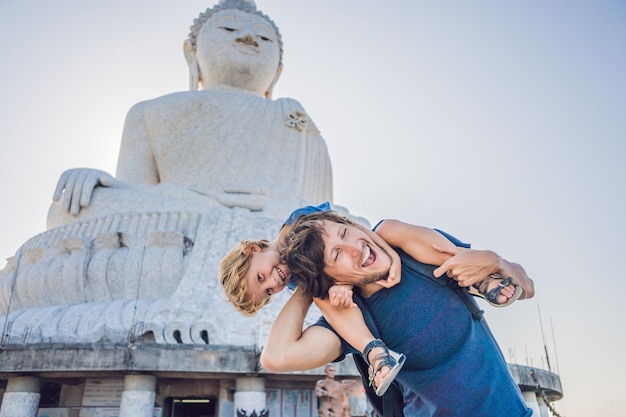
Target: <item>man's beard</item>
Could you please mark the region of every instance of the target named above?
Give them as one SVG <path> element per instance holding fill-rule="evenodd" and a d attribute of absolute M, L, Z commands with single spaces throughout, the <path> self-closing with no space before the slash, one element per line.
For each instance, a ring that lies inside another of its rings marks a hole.
<path fill-rule="evenodd" d="M 362 282 L 358 285 L 363 285 L 378 282 L 376 281 L 386 280 L 389 276 L 389 269 L 386 271 L 380 272 L 364 278 Z M 391 264 L 391 257 L 385 249 L 377 245 L 377 247 L 380 251 L 381 255 L 384 254 L 389 260 L 390 266 Z"/>

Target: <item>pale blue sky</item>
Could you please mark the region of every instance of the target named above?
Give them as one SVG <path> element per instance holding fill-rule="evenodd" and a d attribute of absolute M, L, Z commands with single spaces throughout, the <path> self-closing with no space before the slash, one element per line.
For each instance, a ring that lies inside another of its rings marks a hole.
<path fill-rule="evenodd" d="M 566 397 L 558 405 L 567 417 L 623 417 L 626 413 L 623 397 L 626 339 L 623 267 L 626 201 L 623 182 L 626 177 L 626 4 L 622 1 L 403 1 L 259 0 L 256 5 L 274 19 L 284 36 L 285 68 L 274 97 L 294 97 L 304 105 L 326 139 L 334 166 L 335 202 L 372 221 L 391 217 L 446 230 L 480 248 L 489 248 L 523 265 L 536 283 L 537 297 L 502 310 L 485 307 L 488 319 L 509 361 L 546 367 L 538 313 L 540 307 L 553 367 L 557 361 Z M 9 258 L 26 239 L 44 230 L 46 213 L 56 180 L 64 169 L 85 166 L 114 172 L 124 116 L 133 103 L 188 88 L 187 70 L 181 47 L 193 19 L 214 2 L 184 1 L 113 0 L 97 3 L 76 0 L 0 2 L 0 139 L 0 191 L 4 199 L 0 211 L 0 256 Z"/>

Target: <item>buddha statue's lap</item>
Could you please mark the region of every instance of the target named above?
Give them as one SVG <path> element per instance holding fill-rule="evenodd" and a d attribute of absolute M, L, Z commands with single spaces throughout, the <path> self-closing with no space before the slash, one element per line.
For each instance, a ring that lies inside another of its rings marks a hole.
<path fill-rule="evenodd" d="M 0 273 L 0 312 L 11 308 L 14 337 L 22 330 L 35 328 L 26 317 L 58 317 L 59 323 L 48 340 L 96 341 L 105 336 L 111 341 L 128 333 L 129 314 L 155 333 L 155 339 L 168 342 L 167 332 L 172 322 L 187 328 L 175 331 L 192 336 L 227 321 L 231 324 L 243 319 L 236 314 L 215 318 L 207 308 L 232 311 L 216 282 L 217 268 L 224 253 L 241 239 L 273 239 L 287 215 L 298 206 L 332 200 L 332 174 L 325 142 L 300 104 L 292 99 L 271 100 L 271 91 L 282 69 L 282 40 L 273 22 L 246 1 L 224 0 L 198 17 L 184 46 L 190 70 L 191 91 L 202 85 L 205 90 L 175 93 L 136 104 L 129 112 L 125 123 L 116 177 L 99 171 L 79 170 L 59 182 L 58 190 L 66 189 L 61 200 L 51 204 L 48 219 L 49 230 L 27 241 Z M 242 339 L 222 340 L 229 343 L 248 342 L 251 332 L 242 327 Z M 88 204 L 76 204 L 80 188 L 88 191 Z M 79 314 L 83 326 L 61 322 Z M 41 341 L 44 333 L 28 330 L 31 341 Z M 134 301 L 135 310 L 121 307 L 127 300 Z M 73 198 L 75 213 L 68 211 Z M 61 314 L 70 308 L 76 314 Z"/>

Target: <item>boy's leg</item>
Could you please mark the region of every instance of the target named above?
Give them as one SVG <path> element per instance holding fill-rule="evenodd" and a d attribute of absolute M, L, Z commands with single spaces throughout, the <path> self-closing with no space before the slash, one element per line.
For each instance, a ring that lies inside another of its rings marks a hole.
<path fill-rule="evenodd" d="M 474 284 L 473 288 L 470 288 L 469 293 L 476 296 L 486 299 L 489 303 L 495 306 L 508 306 L 519 298 L 522 292 L 521 288 L 513 284 L 510 278 L 506 279 L 498 275 L 493 274 L 484 280 L 478 283 Z"/>

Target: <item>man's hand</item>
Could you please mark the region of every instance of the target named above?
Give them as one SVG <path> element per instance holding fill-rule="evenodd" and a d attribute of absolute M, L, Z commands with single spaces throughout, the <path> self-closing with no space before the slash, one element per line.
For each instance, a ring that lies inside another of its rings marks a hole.
<path fill-rule="evenodd" d="M 344 308 L 359 307 L 353 302 L 352 295 L 353 295 L 352 286 L 344 285 L 335 285 L 330 287 L 328 292 L 331 305 L 338 308 Z"/>
<path fill-rule="evenodd" d="M 490 274 L 495 273 L 500 271 L 502 267 L 502 258 L 494 252 L 486 250 L 476 250 L 458 247 L 450 248 L 444 248 L 434 243 L 433 248 L 442 253 L 453 255 L 434 271 L 435 277 L 441 277 L 444 273 L 458 282 L 460 286 L 468 287 L 487 278 Z"/>
<path fill-rule="evenodd" d="M 227 189 L 222 192 L 217 191 L 205 190 L 202 193 L 215 199 L 220 203 L 229 208 L 240 207 L 247 208 L 252 211 L 262 211 L 268 199 L 266 195 L 258 193 L 242 190 Z"/>
<path fill-rule="evenodd" d="M 65 171 L 59 179 L 53 197 L 53 201 L 59 201 L 63 195 L 63 208 L 68 211 L 73 215 L 78 215 L 81 209 L 89 205 L 94 189 L 99 186 L 108 187 L 122 187 L 123 183 L 104 171 L 86 168 L 78 168 Z"/>

